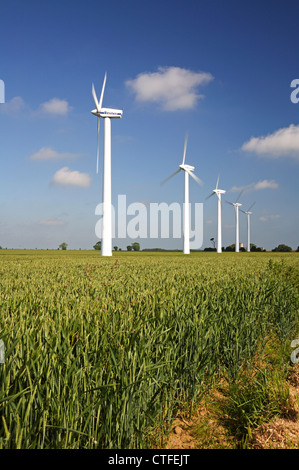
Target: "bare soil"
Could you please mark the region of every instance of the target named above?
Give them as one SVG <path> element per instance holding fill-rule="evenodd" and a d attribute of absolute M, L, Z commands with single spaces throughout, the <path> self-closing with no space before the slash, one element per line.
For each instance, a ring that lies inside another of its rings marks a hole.
<path fill-rule="evenodd" d="M 168 440 L 165 446 L 166 449 L 212 449 L 237 448 L 238 444 L 234 437 L 230 435 L 222 424 L 217 413 L 210 408 L 208 404 L 203 404 L 190 419 L 179 417 L 174 420 Z M 290 383 L 290 394 L 294 407 L 294 413 L 285 418 L 275 418 L 253 430 L 249 445 L 249 449 L 299 449 L 299 368 L 295 375 L 294 374 Z"/>

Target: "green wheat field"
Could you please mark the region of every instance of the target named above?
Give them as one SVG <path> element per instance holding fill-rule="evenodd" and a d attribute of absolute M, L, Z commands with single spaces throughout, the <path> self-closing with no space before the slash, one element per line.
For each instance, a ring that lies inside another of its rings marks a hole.
<path fill-rule="evenodd" d="M 280 351 L 283 363 L 290 367 L 291 341 L 298 337 L 299 327 L 298 317 L 299 253 L 193 253 L 186 257 L 182 253 L 114 252 L 112 258 L 102 258 L 98 251 L 22 250 L 0 250 L 0 336 L 5 348 L 5 360 L 0 365 L 0 449 L 109 449 L 150 448 L 163 441 L 178 410 L 190 410 L 199 404 L 209 389 L 219 381 L 236 384 L 242 372 L 254 367 L 270 345 Z"/>

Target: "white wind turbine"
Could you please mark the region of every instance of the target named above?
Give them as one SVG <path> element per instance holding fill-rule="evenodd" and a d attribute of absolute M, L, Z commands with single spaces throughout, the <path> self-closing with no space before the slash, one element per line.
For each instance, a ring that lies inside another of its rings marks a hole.
<path fill-rule="evenodd" d="M 218 203 L 218 229 L 217 248 L 217 252 L 220 253 L 222 252 L 222 235 L 221 216 L 221 195 L 226 193 L 226 191 L 224 190 L 218 189 L 219 178 L 219 174 L 218 176 L 216 186 L 216 187 L 213 191 L 206 199 L 208 199 L 214 195 L 215 194 L 217 195 Z"/>
<path fill-rule="evenodd" d="M 243 192 L 243 190 L 242 190 L 234 203 L 227 201 L 225 201 L 229 204 L 233 205 L 235 209 L 236 223 L 235 243 L 235 252 L 239 252 L 239 207 L 243 206 L 242 205 L 241 203 L 238 203 L 238 201 L 240 197 Z"/>
<path fill-rule="evenodd" d="M 105 73 L 102 89 L 100 97 L 100 101 L 98 101 L 93 84 L 92 85 L 92 93 L 96 107 L 91 113 L 97 116 L 97 165 L 96 170 L 98 174 L 99 160 L 99 140 L 100 118 L 104 118 L 104 152 L 103 175 L 103 199 L 102 201 L 103 205 L 102 232 L 101 255 L 104 256 L 112 256 L 112 218 L 111 195 L 111 122 L 111 118 L 122 118 L 123 110 L 108 108 L 102 108 L 103 96 L 106 82 L 107 74 Z"/>
<path fill-rule="evenodd" d="M 250 252 L 250 217 L 252 214 L 252 212 L 250 212 L 255 203 L 255 201 L 249 208 L 247 211 L 242 211 L 244 210 L 240 209 L 246 216 L 247 214 L 247 224 L 248 240 L 247 251 Z"/>
<path fill-rule="evenodd" d="M 184 171 L 184 184 L 185 182 L 184 193 L 185 198 L 184 207 L 184 237 L 183 254 L 190 254 L 190 222 L 189 199 L 189 174 L 198 184 L 203 185 L 202 181 L 193 173 L 195 167 L 185 164 L 186 151 L 187 145 L 188 134 L 186 133 L 184 145 L 183 156 L 182 163 L 176 171 L 160 183 L 163 184 L 182 170 Z"/>

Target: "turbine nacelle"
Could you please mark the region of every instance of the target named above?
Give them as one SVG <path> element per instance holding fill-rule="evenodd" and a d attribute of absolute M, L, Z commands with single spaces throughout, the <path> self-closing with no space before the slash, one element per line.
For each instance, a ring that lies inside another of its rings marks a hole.
<path fill-rule="evenodd" d="M 217 194 L 225 194 L 226 192 L 226 190 L 216 189 L 214 189 L 213 192 Z"/>
<path fill-rule="evenodd" d="M 188 172 L 189 171 L 194 171 L 195 167 L 193 166 L 191 166 L 186 164 L 182 164 L 178 167 L 181 169 Z"/>
<path fill-rule="evenodd" d="M 90 112 L 94 115 L 103 118 L 107 118 L 105 117 L 112 118 L 121 118 L 123 114 L 123 110 L 110 108 L 101 108 L 99 112 L 97 109 L 95 109 Z"/>

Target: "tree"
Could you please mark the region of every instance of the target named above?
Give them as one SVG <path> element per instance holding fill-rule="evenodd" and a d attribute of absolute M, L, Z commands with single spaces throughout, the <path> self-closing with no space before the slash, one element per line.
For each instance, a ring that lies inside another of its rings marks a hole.
<path fill-rule="evenodd" d="M 282 251 L 287 252 L 292 251 L 292 248 L 290 246 L 286 245 L 285 246 L 282 242 L 281 244 L 277 246 L 277 247 L 272 250 L 273 251 L 280 251 L 280 252 Z"/>
<path fill-rule="evenodd" d="M 132 249 L 135 251 L 140 251 L 140 244 L 138 242 L 134 242 L 133 244 L 132 242 Z"/>
<path fill-rule="evenodd" d="M 68 247 L 67 243 L 64 242 L 60 244 L 59 247 L 61 250 L 67 250 L 67 245 Z"/>
<path fill-rule="evenodd" d="M 228 246 L 227 246 L 225 250 L 226 251 L 230 252 L 235 251 L 235 244 L 233 244 Z"/>
<path fill-rule="evenodd" d="M 292 248 L 284 244 L 279 244 L 277 247 L 272 250 L 272 252 L 292 252 Z"/>
<path fill-rule="evenodd" d="M 299 247 L 298 245 L 296 252 L 299 252 Z"/>
<path fill-rule="evenodd" d="M 96 250 L 101 250 L 101 241 L 99 241 L 92 247 Z"/>
<path fill-rule="evenodd" d="M 118 251 L 118 246 L 114 246 L 114 251 Z"/>
<path fill-rule="evenodd" d="M 130 245 L 127 246 L 127 251 L 132 251 L 133 249 L 134 248 Z"/>

